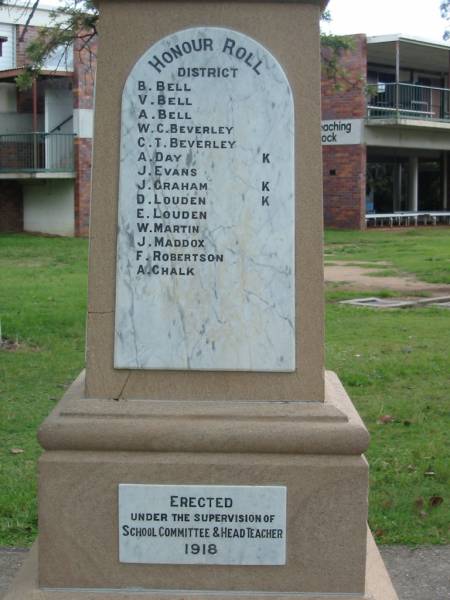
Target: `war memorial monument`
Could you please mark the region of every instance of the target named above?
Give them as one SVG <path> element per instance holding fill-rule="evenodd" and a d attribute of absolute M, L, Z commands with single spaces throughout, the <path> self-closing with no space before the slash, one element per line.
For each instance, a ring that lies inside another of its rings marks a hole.
<path fill-rule="evenodd" d="M 297 600 L 396 600 L 396 596 L 367 526 L 368 466 L 363 454 L 369 443 L 368 433 L 335 374 L 324 372 L 320 104 L 319 18 L 325 3 L 318 0 L 267 1 L 97 0 L 100 12 L 90 249 L 86 367 L 38 432 L 43 451 L 39 466 L 39 537 L 7 600 L 103 600 L 291 598 Z"/>

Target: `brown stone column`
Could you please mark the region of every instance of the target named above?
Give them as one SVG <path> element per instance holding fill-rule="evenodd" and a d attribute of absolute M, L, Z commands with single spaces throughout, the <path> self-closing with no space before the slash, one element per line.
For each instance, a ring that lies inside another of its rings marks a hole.
<path fill-rule="evenodd" d="M 93 132 L 92 128 L 94 105 L 94 91 L 96 72 L 96 63 L 97 41 L 94 37 L 85 48 L 81 39 L 75 43 L 74 52 L 74 68 L 73 83 L 74 111 L 76 135 L 74 143 L 74 168 L 75 174 L 74 191 L 75 235 L 85 237 L 89 235 L 89 227 L 91 203 L 92 175 L 92 164 Z"/>

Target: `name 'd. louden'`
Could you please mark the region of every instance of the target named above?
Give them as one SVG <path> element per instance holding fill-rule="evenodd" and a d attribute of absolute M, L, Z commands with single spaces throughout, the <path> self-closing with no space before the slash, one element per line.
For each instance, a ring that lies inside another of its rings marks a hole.
<path fill-rule="evenodd" d="M 171 205 L 175 206 L 180 205 L 186 206 L 187 205 L 206 206 L 206 197 L 186 196 L 158 196 L 158 194 L 154 194 L 154 205 Z"/>

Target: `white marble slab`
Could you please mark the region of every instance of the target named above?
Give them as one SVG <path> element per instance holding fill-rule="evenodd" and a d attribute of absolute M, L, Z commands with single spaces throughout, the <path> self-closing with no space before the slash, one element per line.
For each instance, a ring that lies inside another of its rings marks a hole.
<path fill-rule="evenodd" d="M 119 484 L 119 561 L 125 563 L 171 564 L 269 565 L 284 565 L 286 561 L 286 486 L 147 485 L 141 484 Z"/>
<path fill-rule="evenodd" d="M 292 93 L 284 72 L 270 52 L 255 41 L 235 31 L 218 28 L 192 28 L 164 38 L 148 50 L 134 66 L 124 87 L 122 111 L 120 187 L 118 226 L 115 352 L 115 368 L 292 371 L 295 367 L 294 260 L 294 130 Z"/>

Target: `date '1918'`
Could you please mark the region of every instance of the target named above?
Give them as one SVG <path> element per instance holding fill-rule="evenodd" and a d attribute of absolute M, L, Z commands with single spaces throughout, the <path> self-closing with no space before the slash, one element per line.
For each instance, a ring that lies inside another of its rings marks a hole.
<path fill-rule="evenodd" d="M 214 555 L 218 552 L 216 544 L 200 544 L 194 543 L 192 544 L 185 544 L 184 550 L 185 554 L 198 555 Z"/>

